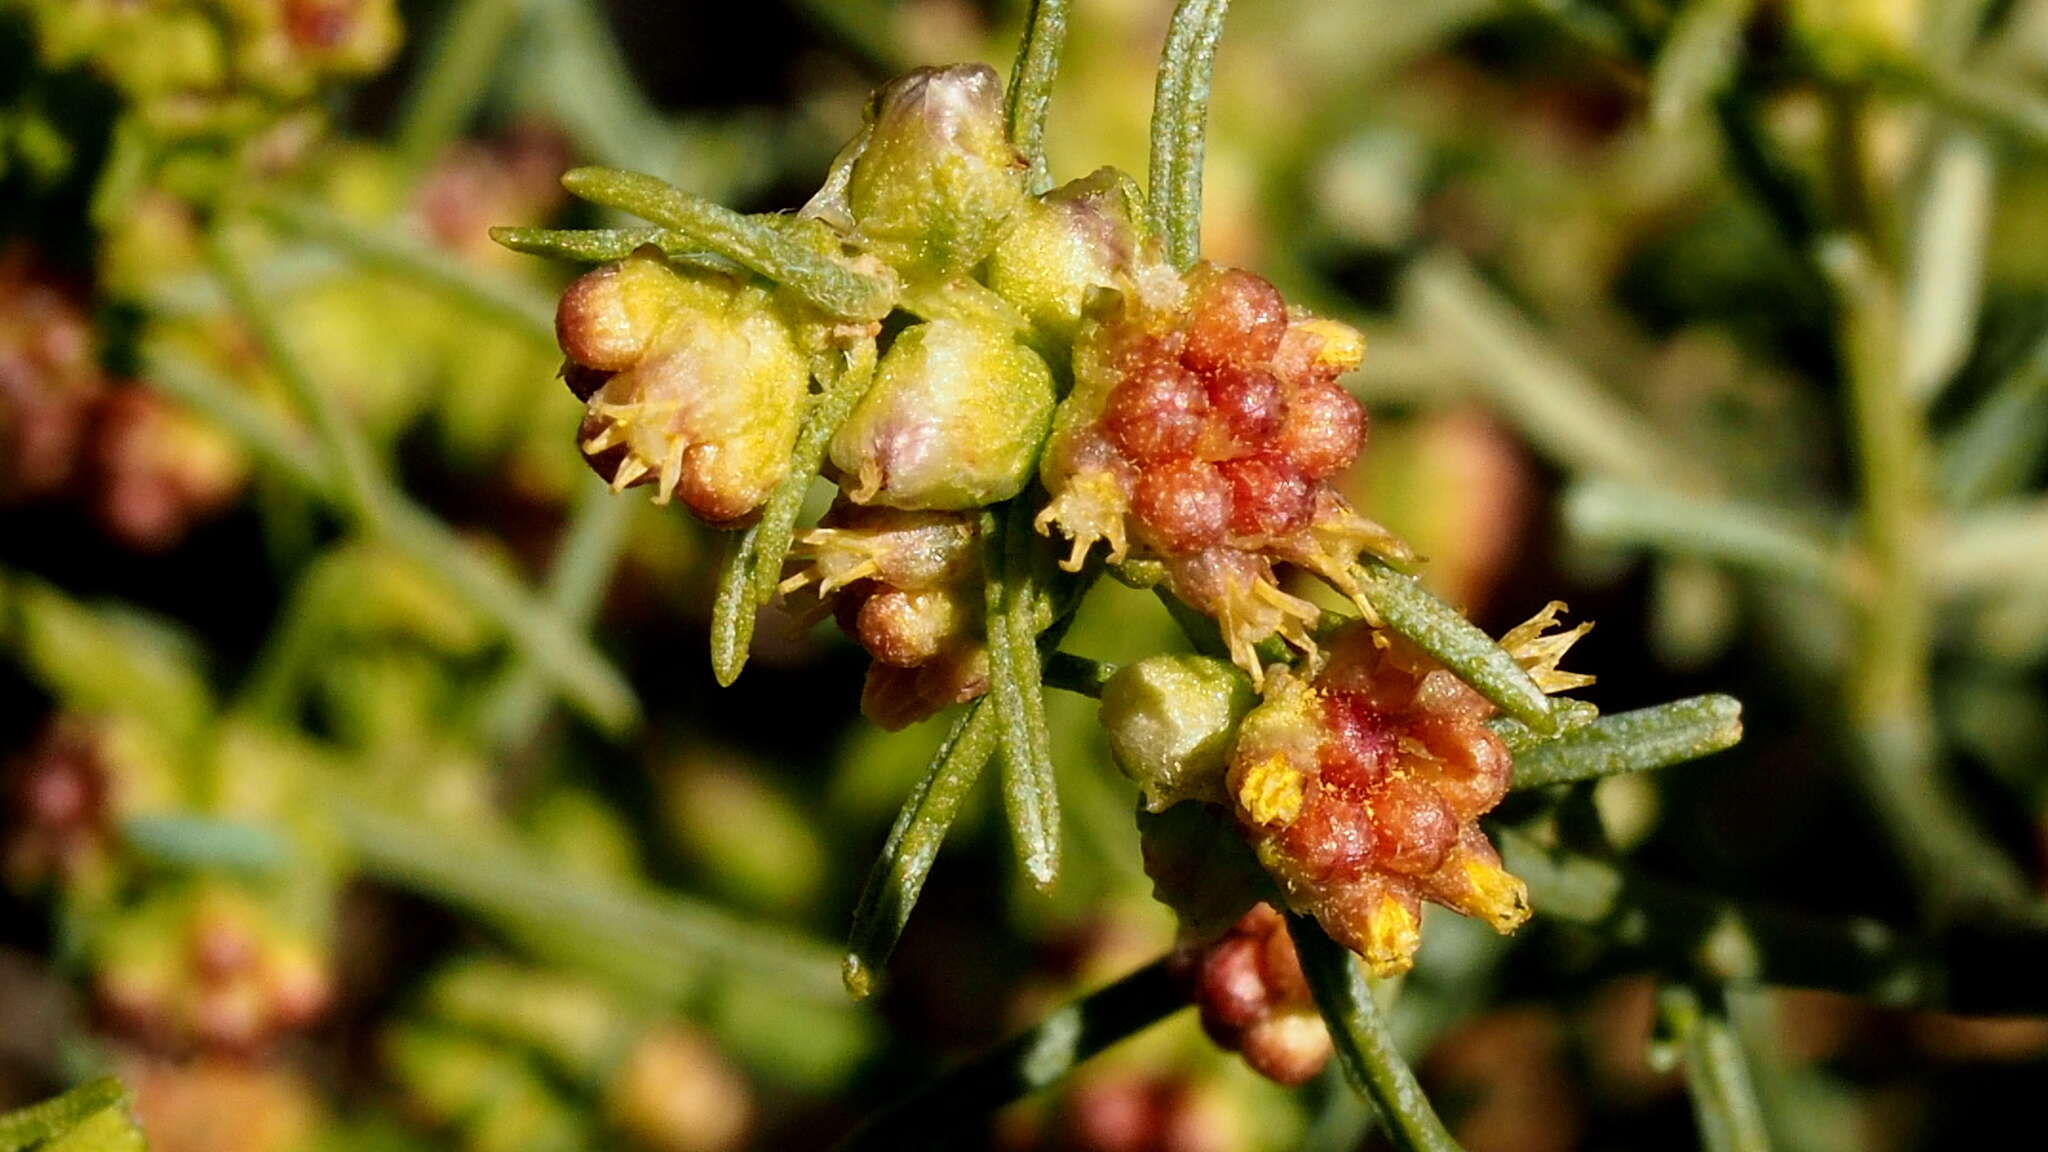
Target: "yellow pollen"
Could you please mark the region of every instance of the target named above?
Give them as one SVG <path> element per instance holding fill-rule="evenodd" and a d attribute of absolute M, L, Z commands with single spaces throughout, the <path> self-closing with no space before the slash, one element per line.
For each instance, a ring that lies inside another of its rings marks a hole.
<path fill-rule="evenodd" d="M 1402 902 L 1390 893 L 1382 896 L 1379 905 L 1369 914 L 1366 927 L 1366 952 L 1364 957 L 1373 975 L 1382 978 L 1397 975 L 1410 969 L 1420 943 L 1419 918 Z"/>
<path fill-rule="evenodd" d="M 1238 800 L 1245 813 L 1258 825 L 1286 827 L 1298 817 L 1303 801 L 1304 776 L 1291 767 L 1284 756 L 1276 753 L 1254 765 L 1245 773 L 1238 790 Z"/>

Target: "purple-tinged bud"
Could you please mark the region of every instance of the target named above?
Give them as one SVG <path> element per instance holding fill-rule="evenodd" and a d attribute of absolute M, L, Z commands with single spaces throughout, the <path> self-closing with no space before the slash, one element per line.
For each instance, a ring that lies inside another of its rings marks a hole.
<path fill-rule="evenodd" d="M 966 510 L 1001 501 L 1019 493 L 1033 474 L 1055 404 L 1054 382 L 1045 361 L 1001 329 L 952 320 L 936 320 L 910 327 L 898 335 L 880 361 L 873 386 L 831 442 L 830 456 L 855 502 L 908 509 Z"/>

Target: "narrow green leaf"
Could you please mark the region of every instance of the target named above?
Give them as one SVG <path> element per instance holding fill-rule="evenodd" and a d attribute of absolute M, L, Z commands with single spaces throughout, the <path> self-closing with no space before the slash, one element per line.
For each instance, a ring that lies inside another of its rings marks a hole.
<path fill-rule="evenodd" d="M 1187 1000 L 1169 974 L 1167 960 L 1163 958 L 1052 1013 L 1032 1029 L 968 1060 L 909 1096 L 868 1117 L 836 1147 L 839 1152 L 897 1152 L 906 1148 L 959 1146 L 970 1126 L 983 1125 L 1000 1106 L 1052 1085 L 1095 1054 L 1187 1007 Z"/>
<path fill-rule="evenodd" d="M 1423 589 L 1414 579 L 1375 559 L 1369 560 L 1357 570 L 1364 596 L 1388 628 L 1410 639 L 1499 707 L 1503 712 L 1541 734 L 1553 734 L 1559 729 L 1552 702 L 1513 658 L 1470 621 Z"/>
<path fill-rule="evenodd" d="M 1940 463 L 1943 495 L 1950 504 L 1965 507 L 2018 494 L 2026 489 L 2048 451 L 2048 328 L 2037 334 L 2026 354 L 1943 442 Z"/>
<path fill-rule="evenodd" d="M 777 981 L 789 995 L 825 1003 L 840 1002 L 831 949 L 823 943 L 745 921 L 724 910 L 668 892 L 604 885 L 567 874 L 514 842 L 430 823 L 339 781 L 329 781 L 321 799 L 364 873 L 512 928 L 573 925 L 575 932 L 558 934 L 552 947 L 565 957 L 596 966 L 675 967 L 685 958 L 707 961 L 732 971 Z"/>
<path fill-rule="evenodd" d="M 831 440 L 872 385 L 877 349 L 872 341 L 865 341 L 840 355 L 842 363 L 815 373 L 824 390 L 814 398 L 800 428 L 787 473 L 767 500 L 757 521 L 732 539 L 722 566 L 713 605 L 712 660 L 715 675 L 721 686 L 729 686 L 739 677 L 748 659 L 758 610 L 774 599 L 793 538 L 795 522 L 812 482 L 821 469 Z"/>
<path fill-rule="evenodd" d="M 1986 248 L 1994 199 L 1996 169 L 1991 148 L 1984 140 L 1966 131 L 1952 128 L 1939 132 L 1929 151 L 1925 173 L 1918 180 L 1910 235 L 1902 330 L 1905 388 L 1923 404 L 1933 403 L 1967 360 L 1975 340 L 1985 287 Z"/>
<path fill-rule="evenodd" d="M 715 678 L 721 687 L 728 687 L 738 679 L 748 659 L 759 607 L 754 598 L 756 549 L 761 526 L 757 523 L 736 534 L 727 534 L 727 544 L 713 601 L 711 636 L 711 658 Z"/>
<path fill-rule="evenodd" d="M 125 1091 L 117 1079 L 107 1077 L 92 1081 L 52 1099 L 0 1115 L 0 1152 L 20 1152 L 60 1135 L 98 1113 L 121 1105 L 125 1099 Z"/>
<path fill-rule="evenodd" d="M 684 192 L 650 175 L 625 170 L 585 167 L 571 170 L 563 176 L 563 186 L 582 199 L 631 213 L 684 234 L 708 250 L 784 285 L 827 313 L 853 320 L 879 320 L 894 307 L 894 291 L 886 280 L 856 271 L 844 262 L 805 246 L 772 226 Z"/>
<path fill-rule="evenodd" d="M 510 250 L 531 255 L 589 263 L 603 263 L 622 260 L 643 246 L 652 245 L 660 249 L 672 262 L 719 270 L 731 269 L 736 265 L 704 250 L 703 246 L 677 230 L 655 227 L 600 229 L 553 229 L 500 226 L 488 230 L 493 241 Z"/>
<path fill-rule="evenodd" d="M 2048 496 L 1981 508 L 1958 522 L 1943 547 L 1935 551 L 1933 569 L 1938 581 L 1949 594 L 1965 594 L 2025 586 L 2048 588 Z"/>
<path fill-rule="evenodd" d="M 1032 618 L 1038 593 L 1029 550 L 1035 536 L 1030 529 L 1028 502 L 1020 498 L 982 515 L 985 581 L 985 618 L 990 659 L 990 691 L 1000 723 L 1005 806 L 1024 871 L 1042 891 L 1056 881 L 1060 848 L 1059 803 L 1044 711 L 1042 670 Z"/>
<path fill-rule="evenodd" d="M 395 274 L 411 285 L 434 293 L 552 347 L 554 341 L 554 302 L 548 295 L 509 278 L 481 273 L 450 255 L 407 237 L 366 227 L 307 200 L 277 196 L 254 203 L 252 210 L 284 231 L 331 250 L 361 266 Z"/>
<path fill-rule="evenodd" d="M 1679 985 L 1660 989 L 1658 1005 L 1661 1029 L 1672 1034 L 1680 1047 L 1687 1086 L 1706 1152 L 1769 1152 L 1771 1145 L 1748 1062 L 1718 989 L 1700 994 Z"/>
<path fill-rule="evenodd" d="M 1599 718 L 1551 740 L 1539 742 L 1515 752 L 1513 787 L 1518 789 L 1543 787 L 1628 773 L 1652 770 L 1696 759 L 1735 746 L 1743 735 L 1741 703 L 1725 695 L 1705 695 Z"/>
<path fill-rule="evenodd" d="M 253 875 L 277 874 L 292 864 L 295 856 L 288 841 L 274 830 L 260 824 L 195 815 L 157 814 L 130 818 L 121 824 L 122 839 L 141 856 L 154 862 L 186 868 L 221 869 Z"/>
<path fill-rule="evenodd" d="M 522 0 L 463 0 L 434 38 L 429 53 L 419 67 L 397 129 L 397 153 L 406 174 L 415 176 L 424 171 L 470 122 L 487 94 L 504 46 L 521 20 Z"/>
<path fill-rule="evenodd" d="M 1622 481 L 1595 479 L 1574 484 L 1567 492 L 1560 512 L 1572 533 L 1590 543 L 1646 548 L 1660 553 L 1697 557 L 1825 589 L 1843 591 L 1848 574 L 1837 548 L 1814 525 L 1778 509 L 1687 496 Z"/>
<path fill-rule="evenodd" d="M 1037 195 L 1052 186 L 1045 158 L 1044 136 L 1051 91 L 1057 74 L 1066 33 L 1069 0 L 1032 0 L 1006 96 L 1010 138 L 1031 166 L 1030 190 Z"/>
<path fill-rule="evenodd" d="M 1650 115 L 1653 123 L 1664 129 L 1687 122 L 1699 114 L 1733 79 L 1742 49 L 1742 34 L 1756 0 L 1688 0 L 1673 21 L 1651 71 Z"/>
<path fill-rule="evenodd" d="M 1202 186 L 1207 112 L 1216 50 L 1230 0 L 1180 0 L 1171 18 L 1157 78 L 1150 134 L 1151 151 L 1147 193 L 1152 229 L 1164 242 L 1169 259 L 1185 269 L 1199 257 Z"/>
<path fill-rule="evenodd" d="M 1043 681 L 1048 686 L 1092 698 L 1099 698 L 1104 687 L 1118 670 L 1118 665 L 1091 659 L 1062 651 L 1055 651 L 1046 656 L 1043 665 Z"/>
<path fill-rule="evenodd" d="M 1355 955 L 1331 940 L 1313 918 L 1289 913 L 1288 925 L 1303 971 L 1335 1045 L 1338 1059 L 1354 1089 L 1375 1104 L 1384 1128 L 1397 1148 L 1414 1152 L 1459 1152 L 1459 1146 L 1444 1126 L 1393 1041 Z"/>
<path fill-rule="evenodd" d="M 856 1000 L 869 996 L 908 919 L 939 850 L 964 799 L 997 749 L 999 723 L 995 712 L 985 699 L 970 703 L 933 756 L 925 775 L 907 798 L 869 875 L 856 907 L 843 966 L 844 987 Z"/>

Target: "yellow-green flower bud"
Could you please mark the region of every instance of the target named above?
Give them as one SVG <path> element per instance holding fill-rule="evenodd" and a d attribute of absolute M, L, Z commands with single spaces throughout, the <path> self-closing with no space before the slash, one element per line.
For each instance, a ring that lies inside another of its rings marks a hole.
<path fill-rule="evenodd" d="M 786 473 L 808 391 L 808 369 L 790 325 L 765 291 L 731 276 L 705 271 L 680 272 L 649 248 L 585 275 L 564 292 L 557 318 L 558 337 L 569 360 L 564 376 L 588 406 L 578 441 L 592 467 L 616 489 L 653 482 L 658 504 L 678 495 L 695 514 L 714 525 L 743 521 L 757 509 Z"/>
<path fill-rule="evenodd" d="M 1001 81 L 992 69 L 979 64 L 915 70 L 877 90 L 868 108 L 868 125 L 810 211 L 852 232 L 868 249 L 905 272 L 944 278 L 964 274 L 987 256 L 1012 213 L 1026 202 L 1027 164 L 1007 138 Z"/>
<path fill-rule="evenodd" d="M 1157 812 L 1187 799 L 1223 804 L 1229 753 L 1239 722 L 1258 702 L 1247 675 L 1225 661 L 1193 655 L 1165 655 L 1146 658 L 1120 669 L 1103 688 L 1100 715 L 1116 765 L 1141 788 L 1148 810 Z"/>
<path fill-rule="evenodd" d="M 830 459 L 848 483 L 853 501 L 905 509 L 962 510 L 990 504 L 1018 494 L 1029 480 L 1049 426 L 1056 398 L 1051 373 L 1043 359 L 1001 329 L 945 319 L 911 326 L 899 334 L 878 365 L 874 385 L 830 444 Z"/>
<path fill-rule="evenodd" d="M 1079 328 L 1085 296 L 1094 288 L 1119 288 L 1142 267 L 1156 263 L 1170 275 L 1162 260 L 1143 260 L 1148 237 L 1142 226 L 1142 198 L 1133 180 L 1116 169 L 1106 167 L 1024 204 L 990 257 L 986 274 L 990 286 L 1029 319 L 1041 338 L 1070 344 Z"/>

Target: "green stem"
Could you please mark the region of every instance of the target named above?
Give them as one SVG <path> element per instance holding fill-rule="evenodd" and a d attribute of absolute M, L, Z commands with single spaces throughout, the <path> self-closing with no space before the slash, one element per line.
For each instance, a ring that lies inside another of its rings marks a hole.
<path fill-rule="evenodd" d="M 1057 74 L 1066 33 L 1069 0 L 1032 0 L 1007 91 L 1007 107 L 1010 138 L 1031 166 L 1030 189 L 1034 195 L 1042 193 L 1051 187 L 1045 152 L 1044 137 L 1051 90 Z"/>
<path fill-rule="evenodd" d="M 772 226 L 684 192 L 650 175 L 615 169 L 586 167 L 571 170 L 561 178 L 565 187 L 580 198 L 631 213 L 689 236 L 704 248 L 788 287 L 827 313 L 852 320 L 879 320 L 894 307 L 894 292 L 887 280 L 854 270 L 845 263 L 807 247 Z"/>
<path fill-rule="evenodd" d="M 862 1152 L 929 1147 L 958 1147 L 965 1127 L 982 1122 L 1001 1105 L 1053 1084 L 1085 1060 L 1187 1006 L 1169 974 L 1163 958 L 1102 989 L 1053 1012 L 1035 1027 L 960 1065 L 909 1096 L 870 1116 L 836 1146 L 839 1152 Z"/>
<path fill-rule="evenodd" d="M 1836 547 L 1802 518 L 1772 508 L 1687 496 L 1619 481 L 1596 479 L 1573 484 L 1564 497 L 1560 514 L 1574 535 L 1590 543 L 1644 548 L 1662 554 L 1692 556 L 1840 593 L 1846 591 L 1848 573 Z"/>
<path fill-rule="evenodd" d="M 939 850 L 966 797 L 998 746 L 998 719 L 985 699 L 970 703 L 933 756 L 925 774 L 907 798 L 865 883 L 856 907 L 843 966 L 843 979 L 847 992 L 857 1000 L 869 996 L 912 911 Z"/>
<path fill-rule="evenodd" d="M 1886 829 L 1905 854 L 1926 906 L 1935 919 L 2015 908 L 2031 902 L 2019 870 L 1973 824 L 1964 801 L 1942 775 L 1930 684 L 1934 624 L 1928 574 L 1931 501 L 1924 416 L 1903 385 L 1897 303 L 1892 287 L 1864 249 L 1853 240 L 1838 237 L 1825 256 L 1841 311 L 1841 337 L 1861 504 L 1860 536 L 1871 575 L 1869 593 L 1857 606 L 1859 622 L 1845 687 L 1848 715 L 1863 782 Z"/>
<path fill-rule="evenodd" d="M 310 372 L 291 346 L 271 302 L 256 290 L 247 266 L 233 249 L 222 227 L 216 226 L 207 238 L 207 256 L 232 305 L 250 329 L 266 361 L 279 378 L 292 401 L 312 426 L 326 470 L 339 480 L 335 494 L 349 516 L 375 526 L 388 519 L 387 484 L 375 467 L 370 449 L 353 426 L 338 397 Z"/>
<path fill-rule="evenodd" d="M 469 124 L 488 92 L 493 74 L 507 42 L 523 17 L 521 0 L 463 0 L 434 40 L 432 49 L 415 74 L 418 78 L 396 131 L 397 153 L 403 172 L 415 179 Z"/>
<path fill-rule="evenodd" d="M 1091 698 L 1099 698 L 1104 686 L 1118 671 L 1117 665 L 1088 658 L 1065 652 L 1055 651 L 1047 656 L 1044 662 L 1043 681 L 1048 686 Z"/>
<path fill-rule="evenodd" d="M 150 359 L 153 384 L 221 424 L 306 492 L 332 504 L 360 528 L 382 534 L 385 540 L 423 568 L 440 573 L 453 590 L 497 626 L 593 721 L 607 731 L 620 731 L 638 721 L 638 703 L 623 676 L 575 629 L 555 615 L 493 561 L 488 560 L 431 515 L 413 505 L 377 473 L 354 473 L 353 488 L 367 491 L 377 511 L 363 513 L 349 486 L 331 477 L 345 473 L 327 452 L 307 453 L 296 430 L 249 401 L 237 386 L 186 360 L 153 354 Z M 277 370 L 314 404 L 329 409 L 330 435 L 338 434 L 343 458 L 359 457 L 358 470 L 366 468 L 367 452 L 338 411 L 338 405 L 294 360 L 279 361 Z M 263 302 L 253 299 L 252 325 L 275 336 L 274 321 Z M 289 349 L 279 340 L 269 347 L 289 355 Z"/>
<path fill-rule="evenodd" d="M 1169 259 L 1178 267 L 1190 267 L 1199 256 L 1202 184 L 1207 114 L 1216 47 L 1221 35 L 1230 0 L 1180 0 L 1171 18 L 1159 68 L 1151 128 L 1151 154 L 1148 181 L 1149 213 L 1153 231 L 1162 239 Z"/>
<path fill-rule="evenodd" d="M 1401 1057 L 1355 955 L 1331 940 L 1314 918 L 1289 913 L 1288 925 L 1302 968 L 1335 1045 L 1338 1058 L 1353 1087 L 1375 1105 L 1385 1129 L 1395 1146 L 1405 1152 L 1458 1152 L 1459 1146 L 1443 1125 L 1405 1060 Z"/>

